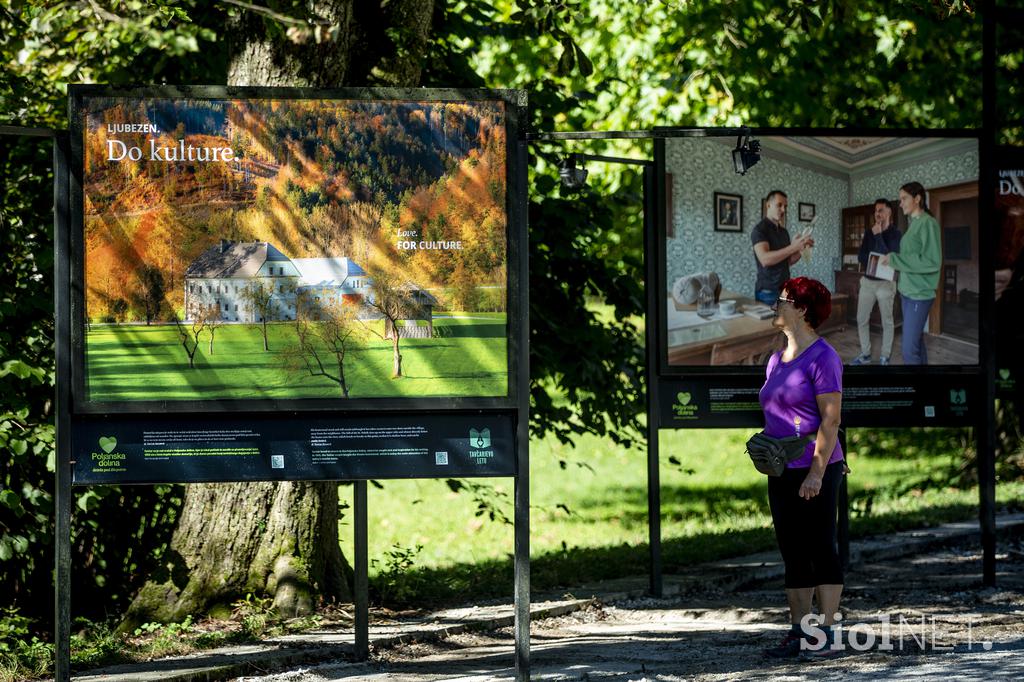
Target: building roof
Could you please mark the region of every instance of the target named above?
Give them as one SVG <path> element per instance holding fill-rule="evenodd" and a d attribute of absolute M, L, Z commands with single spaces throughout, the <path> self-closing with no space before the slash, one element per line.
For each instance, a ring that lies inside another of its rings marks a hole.
<path fill-rule="evenodd" d="M 398 288 L 407 292 L 415 301 L 421 305 L 425 305 L 438 306 L 438 300 L 425 289 L 421 288 L 412 281 L 407 281 Z"/>
<path fill-rule="evenodd" d="M 346 257 L 334 257 L 332 258 L 300 258 L 292 259 L 292 262 L 299 272 L 303 285 L 335 286 L 342 284 L 349 278 L 360 276 L 364 277 L 368 275 L 358 264 Z"/>
<path fill-rule="evenodd" d="M 289 258 L 274 246 L 266 242 L 233 242 L 222 240 L 219 245 L 211 247 L 198 256 L 190 265 L 185 273 L 185 277 L 216 278 L 250 278 L 256 275 L 266 261 L 289 261 Z"/>

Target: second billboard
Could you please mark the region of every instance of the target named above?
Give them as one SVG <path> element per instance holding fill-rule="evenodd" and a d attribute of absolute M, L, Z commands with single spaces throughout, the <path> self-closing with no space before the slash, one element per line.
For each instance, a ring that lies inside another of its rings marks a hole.
<path fill-rule="evenodd" d="M 784 343 L 772 309 L 785 279 L 802 275 L 822 281 L 832 294 L 832 315 L 818 328 L 847 364 L 866 366 L 926 365 L 952 367 L 979 365 L 979 154 L 977 138 L 955 133 L 895 137 L 776 133 L 759 135 L 760 159 L 743 174 L 737 174 L 732 153 L 736 137 L 680 136 L 665 140 L 664 165 L 666 180 L 663 277 L 663 363 L 666 370 L 709 366 L 762 365 Z M 903 339 L 910 334 L 924 335 L 925 356 L 905 358 Z M 928 306 L 925 314 L 904 315 L 908 303 Z"/>

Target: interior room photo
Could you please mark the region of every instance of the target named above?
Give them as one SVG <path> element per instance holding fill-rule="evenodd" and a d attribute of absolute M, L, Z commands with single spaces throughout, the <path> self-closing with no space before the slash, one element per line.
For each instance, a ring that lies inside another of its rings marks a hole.
<path fill-rule="evenodd" d="M 790 269 L 791 276 L 808 276 L 823 282 L 832 293 L 832 315 L 819 329 L 848 364 L 862 354 L 857 315 L 865 267 L 858 258 L 865 232 L 872 229 L 876 200 L 886 199 L 892 209 L 892 220 L 902 236 L 909 222 L 898 206 L 899 189 L 907 182 L 921 182 L 927 193 L 928 209 L 939 223 L 942 254 L 934 300 L 924 328 L 929 365 L 968 365 L 978 363 L 979 310 L 978 195 L 979 162 L 977 138 L 964 137 L 760 136 L 760 159 L 743 176 L 735 171 L 732 155 L 736 137 L 669 138 L 666 142 L 666 256 L 668 364 L 680 366 L 762 364 L 783 341 L 755 297 L 756 263 L 750 233 L 766 216 L 765 198 L 774 190 L 785 192 L 787 204 L 782 223 L 791 239 L 807 234 L 814 243 Z M 872 307 L 868 329 L 873 364 L 887 352 L 890 365 L 904 365 L 901 349 L 902 319 L 899 293 L 894 296 L 892 350 L 884 349 L 879 302 Z"/>

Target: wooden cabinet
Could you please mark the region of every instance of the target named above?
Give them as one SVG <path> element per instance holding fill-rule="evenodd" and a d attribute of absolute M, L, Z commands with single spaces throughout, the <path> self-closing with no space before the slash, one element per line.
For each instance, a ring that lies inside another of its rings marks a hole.
<path fill-rule="evenodd" d="M 861 273 L 844 269 L 840 271 L 835 271 L 835 294 L 845 294 L 848 298 L 848 302 L 846 307 L 847 321 L 851 324 L 856 325 L 856 314 L 859 289 L 859 283 L 862 276 Z"/>
<path fill-rule="evenodd" d="M 857 257 L 865 231 L 871 228 L 874 220 L 874 205 L 869 205 L 850 207 L 842 209 L 842 249 L 841 268 L 845 271 L 859 272 L 860 266 Z"/>

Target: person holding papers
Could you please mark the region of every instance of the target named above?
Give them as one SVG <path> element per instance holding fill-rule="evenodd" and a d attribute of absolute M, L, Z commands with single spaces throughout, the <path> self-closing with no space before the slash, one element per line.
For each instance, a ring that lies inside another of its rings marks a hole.
<path fill-rule="evenodd" d="M 893 307 L 896 291 L 896 281 L 875 276 L 876 271 L 869 267 L 869 256 L 874 254 L 883 255 L 899 251 L 901 235 L 893 220 L 893 209 L 888 200 L 880 198 L 874 202 L 874 223 L 871 229 L 865 231 L 858 255 L 858 260 L 865 272 L 860 281 L 857 309 L 857 323 L 861 354 L 852 361 L 853 365 L 871 364 L 872 359 L 870 329 L 870 316 L 877 302 L 881 316 L 882 328 L 882 343 L 879 355 L 879 365 L 889 365 L 894 335 Z"/>
<path fill-rule="evenodd" d="M 899 252 L 885 255 L 879 259 L 879 265 L 887 265 L 900 273 L 898 289 L 901 296 L 903 320 L 901 349 L 904 363 L 908 365 L 927 365 L 927 351 L 924 339 L 924 330 L 938 287 L 942 260 L 940 231 L 938 222 L 929 212 L 924 188 L 919 182 L 909 182 L 899 189 L 899 205 L 909 219 L 909 226 L 901 241 Z"/>
<path fill-rule="evenodd" d="M 788 198 L 785 192 L 778 190 L 771 190 L 765 200 L 766 217 L 752 229 L 751 238 L 757 272 L 755 283 L 755 300 L 766 305 L 772 305 L 780 293 L 782 284 L 790 278 L 790 266 L 798 262 L 803 251 L 813 246 L 814 242 L 806 235 L 799 235 L 793 241 L 785 227 Z"/>

